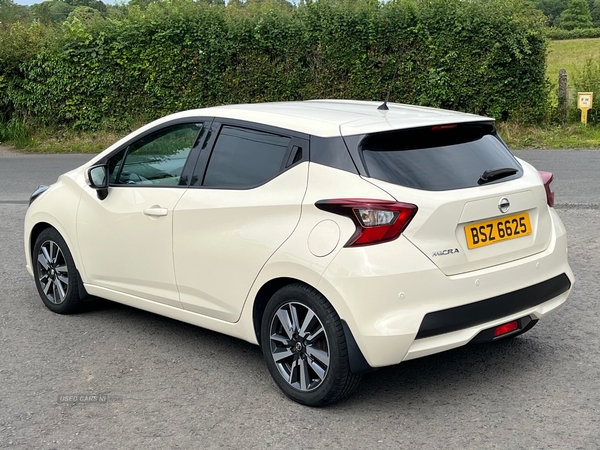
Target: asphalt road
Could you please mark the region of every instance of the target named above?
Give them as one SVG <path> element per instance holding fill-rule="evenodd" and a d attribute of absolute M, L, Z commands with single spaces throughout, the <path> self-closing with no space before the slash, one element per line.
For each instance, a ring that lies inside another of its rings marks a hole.
<path fill-rule="evenodd" d="M 516 155 L 554 173 L 557 207 L 570 235 L 569 259 L 578 280 L 567 304 L 526 334 L 509 342 L 469 346 L 367 374 L 357 392 L 343 403 L 322 409 L 304 408 L 286 399 L 271 381 L 258 348 L 244 342 L 138 310 L 108 302 L 95 303 L 87 312 L 67 317 L 50 313 L 43 305 L 25 268 L 22 244 L 22 223 L 29 194 L 38 184 L 51 183 L 59 173 L 84 163 L 90 156 L 0 156 L 0 448 L 99 449 L 239 448 L 448 449 L 600 449 L 600 329 L 598 315 L 600 304 L 600 216 L 599 197 L 600 151 L 519 151 Z M 106 403 L 59 403 L 59 396 L 108 394 Z"/>
<path fill-rule="evenodd" d="M 75 168 L 89 161 L 94 155 L 77 154 L 73 155 L 59 155 L 43 154 L 39 155 L 17 154 L 3 157 L 0 152 L 0 202 L 24 202 L 28 200 L 31 193 L 41 184 L 52 184 L 60 174 Z"/>

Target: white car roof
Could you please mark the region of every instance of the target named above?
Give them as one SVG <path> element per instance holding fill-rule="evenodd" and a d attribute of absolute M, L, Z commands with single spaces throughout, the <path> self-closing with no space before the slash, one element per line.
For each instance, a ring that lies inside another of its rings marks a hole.
<path fill-rule="evenodd" d="M 310 100 L 306 101 L 262 103 L 220 106 L 184 111 L 166 116 L 144 126 L 117 142 L 93 159 L 88 165 L 91 165 L 129 140 L 161 124 L 175 120 L 198 117 L 210 117 L 242 120 L 285 129 L 320 137 L 347 136 L 419 127 L 470 122 L 493 121 L 493 119 L 476 115 L 440 109 L 402 104 L 388 102 L 388 111 L 376 109 L 384 102 L 345 100 Z"/>
<path fill-rule="evenodd" d="M 389 110 L 385 111 L 376 109 L 383 102 L 344 100 L 310 100 L 298 102 L 279 102 L 220 106 L 186 111 L 165 117 L 166 121 L 176 118 L 199 116 L 245 120 L 322 137 L 329 137 L 343 135 L 352 135 L 442 124 L 487 121 L 494 120 L 486 117 L 452 111 L 404 104 L 388 103 Z"/>

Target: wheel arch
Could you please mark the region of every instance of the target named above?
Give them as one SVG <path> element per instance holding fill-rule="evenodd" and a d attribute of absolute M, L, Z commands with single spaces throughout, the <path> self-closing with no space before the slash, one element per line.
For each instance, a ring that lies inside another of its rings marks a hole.
<path fill-rule="evenodd" d="M 35 243 L 38 237 L 45 229 L 52 228 L 57 229 L 49 223 L 45 222 L 38 222 L 32 227 L 29 237 L 29 254 L 33 263 L 34 257 L 33 252 Z M 56 231 L 61 233 L 58 230 Z M 62 237 L 62 232 L 61 235 Z"/>
<path fill-rule="evenodd" d="M 32 266 L 32 270 L 34 270 L 33 266 L 35 263 L 34 247 L 37 239 L 42 232 L 47 229 L 54 229 L 63 239 L 68 247 L 75 264 L 75 269 L 77 273 L 77 279 L 78 291 L 80 300 L 85 300 L 89 299 L 89 295 L 86 290 L 78 267 L 78 263 L 72 249 L 64 234 L 58 228 L 47 222 L 42 221 L 35 224 L 30 231 L 29 240 L 29 257 L 31 258 Z"/>
<path fill-rule="evenodd" d="M 61 236 L 66 243 L 79 270 L 84 272 L 84 268 L 79 256 L 77 241 L 76 222 L 77 212 L 82 192 L 81 188 L 73 178 L 66 173 L 59 177 L 58 181 L 30 204 L 25 216 L 24 243 L 26 247 L 26 256 L 28 265 L 32 266 L 33 247 L 40 233 L 49 228 L 55 229 Z"/>
<path fill-rule="evenodd" d="M 256 294 L 253 305 L 252 318 L 253 330 L 259 345 L 261 345 L 261 337 L 260 339 L 262 317 L 266 306 L 271 297 L 280 289 L 288 285 L 298 283 L 310 286 L 308 283 L 298 279 L 287 277 L 280 277 L 278 278 L 272 279 L 263 284 Z"/>
<path fill-rule="evenodd" d="M 252 316 L 253 330 L 260 347 L 261 344 L 261 333 L 262 317 L 266 306 L 271 297 L 280 289 L 291 284 L 303 284 L 319 292 L 323 297 L 327 298 L 324 294 L 315 287 L 304 281 L 298 279 L 287 277 L 278 277 L 270 280 L 263 284 L 256 294 L 253 306 Z M 368 372 L 373 370 L 366 360 L 355 339 L 346 321 L 340 317 L 342 324 L 348 349 L 351 371 L 356 374 Z"/>

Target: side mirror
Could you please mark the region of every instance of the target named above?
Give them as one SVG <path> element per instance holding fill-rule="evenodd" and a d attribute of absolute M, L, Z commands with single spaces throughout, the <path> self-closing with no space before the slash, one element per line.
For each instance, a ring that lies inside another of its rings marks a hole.
<path fill-rule="evenodd" d="M 108 178 L 107 167 L 104 165 L 96 165 L 88 168 L 87 173 L 87 183 L 91 188 L 96 190 L 98 198 L 103 201 L 107 197 L 108 193 Z"/>

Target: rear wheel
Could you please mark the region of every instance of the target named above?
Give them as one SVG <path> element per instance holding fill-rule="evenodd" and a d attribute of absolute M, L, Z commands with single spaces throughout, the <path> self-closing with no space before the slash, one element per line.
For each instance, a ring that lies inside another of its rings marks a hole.
<path fill-rule="evenodd" d="M 45 305 L 54 312 L 61 314 L 67 314 L 75 312 L 81 304 L 78 288 L 78 276 L 72 256 L 62 236 L 54 228 L 49 228 L 42 231 L 35 242 L 33 250 L 33 267 L 35 280 L 38 291 Z"/>
<path fill-rule="evenodd" d="M 265 309 L 261 326 L 261 340 L 263 352 L 267 366 L 274 380 L 282 391 L 290 398 L 296 402 L 310 406 L 321 406 L 335 402 L 350 394 L 357 386 L 361 377 L 350 372 L 347 346 L 341 321 L 333 307 L 318 291 L 301 284 L 293 284 L 285 287 L 276 292 L 270 300 Z"/>

